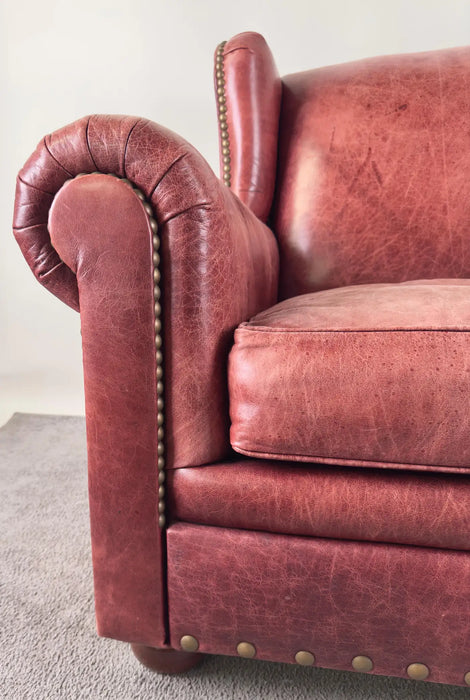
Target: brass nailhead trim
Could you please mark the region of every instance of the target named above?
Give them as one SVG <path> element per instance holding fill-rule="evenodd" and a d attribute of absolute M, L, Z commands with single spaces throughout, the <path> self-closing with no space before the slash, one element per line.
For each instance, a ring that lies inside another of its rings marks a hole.
<path fill-rule="evenodd" d="M 470 685 L 470 671 L 464 675 L 464 681 L 469 687 Z"/>
<path fill-rule="evenodd" d="M 295 654 L 295 660 L 297 664 L 304 666 L 312 666 L 315 662 L 315 656 L 311 652 L 305 651 L 300 651 Z"/>
<path fill-rule="evenodd" d="M 244 658 L 253 658 L 256 654 L 256 649 L 254 645 L 248 642 L 240 642 L 237 646 L 237 651 L 238 655 Z"/>
<path fill-rule="evenodd" d="M 407 673 L 410 678 L 416 680 L 424 680 L 428 677 L 430 672 L 428 667 L 422 663 L 410 663 L 407 668 Z"/>
<path fill-rule="evenodd" d="M 352 659 L 352 665 L 353 669 L 359 672 L 368 672 L 372 670 L 374 666 L 372 661 L 368 656 L 358 655 Z"/>
<path fill-rule="evenodd" d="M 158 225 L 156 220 L 153 216 L 153 211 L 149 204 L 143 204 L 149 218 L 149 223 L 152 231 L 154 296 L 154 318 L 155 348 L 157 405 L 157 461 L 159 490 L 158 491 L 158 526 L 163 529 L 166 525 L 165 508 L 165 489 L 163 485 L 165 480 L 164 437 L 163 388 L 163 355 L 161 351 L 162 343 L 161 328 L 162 330 L 161 315 L 162 311 L 160 301 L 161 294 L 160 283 L 160 256 L 159 252 L 160 246 L 160 238 L 158 234 Z M 198 649 L 198 641 L 192 637 L 196 645 Z"/>
<path fill-rule="evenodd" d="M 154 287 L 153 291 L 154 301 L 154 340 L 155 346 L 157 405 L 157 453 L 158 457 L 157 461 L 158 473 L 157 481 L 159 486 L 158 493 L 158 524 L 160 528 L 164 528 L 166 523 L 165 510 L 165 490 L 163 485 L 165 480 L 165 471 L 164 446 L 163 442 L 164 434 L 163 394 L 164 388 L 162 379 L 163 375 L 163 356 L 161 351 L 162 343 L 161 328 L 162 330 L 160 299 L 161 295 L 160 282 L 161 277 L 160 268 L 160 239 L 158 235 L 158 224 L 153 215 L 153 210 L 151 206 L 145 199 L 145 195 L 128 180 L 123 180 L 133 187 L 134 193 L 142 201 L 144 209 L 148 217 L 149 224 L 152 231 L 152 241 L 153 253 L 152 258 Z M 181 640 L 193 640 L 189 645 L 196 643 L 195 649 L 186 649 L 189 651 L 197 649 L 199 644 L 195 638 L 187 635 Z"/>
<path fill-rule="evenodd" d="M 183 650 L 189 652 L 194 652 L 198 650 L 199 646 L 199 642 L 194 636 L 190 635 L 183 635 L 180 640 L 180 645 Z"/>
<path fill-rule="evenodd" d="M 217 48 L 216 55 L 216 66 L 218 117 L 219 123 L 223 169 L 223 179 L 226 186 L 230 187 L 231 183 L 230 149 L 227 120 L 227 111 L 225 89 L 224 56 L 224 48 L 227 42 L 223 41 Z"/>

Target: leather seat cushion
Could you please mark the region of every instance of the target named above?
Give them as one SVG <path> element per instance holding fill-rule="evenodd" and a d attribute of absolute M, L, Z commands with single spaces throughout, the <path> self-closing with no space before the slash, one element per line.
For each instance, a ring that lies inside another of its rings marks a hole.
<path fill-rule="evenodd" d="M 449 471 L 470 471 L 470 280 L 426 280 L 396 284 L 377 284 L 346 287 L 308 294 L 286 300 L 257 315 L 235 331 L 235 343 L 229 357 L 229 383 L 232 447 L 248 456 L 307 462 Z"/>

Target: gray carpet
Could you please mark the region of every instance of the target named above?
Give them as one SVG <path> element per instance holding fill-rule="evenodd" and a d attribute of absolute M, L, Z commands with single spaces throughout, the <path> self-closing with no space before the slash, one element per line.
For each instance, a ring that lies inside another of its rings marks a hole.
<path fill-rule="evenodd" d="M 157 698 L 189 700 L 202 698 L 239 700 L 256 699 L 368 700 L 379 698 L 407 700 L 449 700 L 470 697 L 466 689 L 411 681 L 223 657 L 208 657 L 199 668 L 185 675 L 168 677 L 151 673 L 139 664 L 126 644 L 99 638 L 95 635 L 89 541 L 86 476 L 85 430 L 83 418 L 16 414 L 0 431 L 0 483 L 1 489 L 0 532 L 0 698 L 10 700 L 81 699 L 144 700 Z"/>

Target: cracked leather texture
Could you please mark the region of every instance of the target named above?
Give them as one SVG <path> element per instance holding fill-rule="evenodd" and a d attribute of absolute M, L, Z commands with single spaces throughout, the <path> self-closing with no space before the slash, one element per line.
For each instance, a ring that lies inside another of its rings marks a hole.
<path fill-rule="evenodd" d="M 152 264 L 149 252 L 152 233 L 142 204 L 128 184 L 106 175 L 96 174 L 70 181 L 61 188 L 51 208 L 49 222 L 52 244 L 66 264 L 76 275 L 79 291 L 86 406 L 89 494 L 96 616 L 99 635 L 161 647 L 166 639 L 165 627 L 161 532 L 158 528 L 155 513 L 158 496 L 157 473 L 157 401 L 155 375 L 156 368 L 153 332 L 153 297 Z"/>
<path fill-rule="evenodd" d="M 225 102 L 230 148 L 230 162 L 231 188 L 237 195 L 261 220 L 266 221 L 271 208 L 275 188 L 281 95 L 281 81 L 271 52 L 263 37 L 255 32 L 244 32 L 230 39 L 224 47 Z M 221 169 L 223 173 L 222 153 L 221 155 Z"/>
<path fill-rule="evenodd" d="M 237 329 L 229 361 L 229 380 L 232 446 L 237 451 L 250 456 L 311 462 L 442 470 L 469 470 L 470 458 L 469 426 L 470 404 L 470 312 L 468 279 L 404 284 L 362 285 L 325 291 L 288 299 L 258 315 Z"/>
<path fill-rule="evenodd" d="M 169 476 L 168 506 L 173 519 L 196 524 L 306 536 L 405 544 L 429 547 L 470 550 L 470 483 L 466 475 L 457 475 L 376 469 L 333 468 L 316 464 L 293 465 L 289 463 L 244 458 L 218 464 L 174 470 Z"/>
<path fill-rule="evenodd" d="M 76 259 L 86 254 L 86 243 L 76 242 L 68 267 L 50 242 L 47 221 L 52 198 L 68 178 L 78 173 L 96 170 L 129 178 L 145 195 L 152 205 L 159 225 L 161 238 L 166 420 L 166 455 L 168 468 L 195 465 L 223 458 L 230 452 L 226 364 L 235 326 L 277 301 L 278 251 L 272 232 L 218 180 L 200 154 L 178 135 L 150 121 L 133 117 L 93 116 L 78 121 L 44 138 L 19 174 L 14 219 L 15 235 L 25 257 L 41 283 L 76 309 L 79 304 L 76 278 L 71 269 Z M 108 281 L 103 278 L 97 291 L 100 296 Z M 113 220 L 110 207 L 109 224 Z"/>
<path fill-rule="evenodd" d="M 95 116 L 82 119 L 45 138 L 19 174 L 13 226 L 18 243 L 40 283 L 82 314 L 90 478 L 90 500 L 97 617 L 100 634 L 156 647 L 166 644 L 163 550 L 157 523 L 155 371 L 151 271 L 151 234 L 142 205 L 126 184 L 100 174 L 65 183 L 79 172 L 102 171 L 131 179 L 151 202 L 161 233 L 167 466 L 176 467 L 171 478 L 174 517 L 204 517 L 212 526 L 177 523 L 168 528 L 168 595 L 171 642 L 176 649 L 182 634 L 195 634 L 203 651 L 235 655 L 238 641 L 254 642 L 259 658 L 293 662 L 296 650 L 314 652 L 319 666 L 350 670 L 352 657 L 364 653 L 373 659 L 375 673 L 405 676 L 408 663 L 428 663 L 431 681 L 462 684 L 468 666 L 470 565 L 467 550 L 465 511 L 467 492 L 463 476 L 338 468 L 305 465 L 247 460 L 219 465 L 229 455 L 226 359 L 236 325 L 277 302 L 278 252 L 272 233 L 254 216 L 265 217 L 271 203 L 278 134 L 280 145 L 273 219 L 282 251 L 282 296 L 335 287 L 425 277 L 470 277 L 468 172 L 469 112 L 465 101 L 470 49 L 374 59 L 285 77 L 279 130 L 277 72 L 263 40 L 250 33 L 250 50 L 235 50 L 241 39 L 227 42 L 228 115 L 233 161 L 233 185 L 249 208 L 217 180 L 201 156 L 179 136 L 148 121 L 132 117 Z M 260 431 L 285 441 L 272 396 L 290 401 L 306 375 L 324 379 L 312 396 L 319 409 L 318 435 L 333 451 L 344 438 L 350 450 L 375 449 L 424 457 L 421 450 L 468 460 L 468 397 L 466 331 L 406 330 L 401 308 L 400 330 L 391 328 L 385 307 L 375 298 L 348 316 L 340 308 L 316 309 L 317 329 L 299 333 L 299 343 L 275 344 L 293 332 L 237 330 L 238 387 L 259 390 L 256 401 L 264 400 Z M 432 421 L 436 396 L 444 416 L 435 438 L 429 441 L 423 419 Z M 446 295 L 438 322 L 461 323 L 463 318 Z M 346 536 L 414 541 L 422 546 L 339 540 Z M 311 439 L 312 425 L 292 436 L 294 453 Z M 232 524 L 277 530 L 282 514 L 287 534 L 231 529 Z M 259 404 L 248 402 L 241 421 L 260 422 Z M 312 334 L 317 345 L 306 361 L 294 356 Z M 371 425 L 371 403 L 380 398 L 383 422 Z M 296 299 L 289 319 L 313 317 Z M 342 408 L 351 423 L 339 431 L 334 416 Z M 395 387 L 409 391 L 410 402 L 401 407 Z M 220 491 L 210 496 L 210 475 L 220 480 Z M 454 385 L 453 403 L 445 393 L 444 362 L 446 379 Z M 266 314 L 262 323 L 279 322 L 278 310 Z M 383 330 L 370 329 L 376 308 Z M 319 329 L 335 316 L 336 331 Z M 279 375 L 278 359 L 294 371 Z M 379 426 L 387 437 L 383 442 L 373 439 Z M 411 369 L 422 375 L 415 392 Z M 296 473 L 306 491 L 293 488 Z M 427 440 L 416 441 L 417 425 Z M 413 493 L 422 497 L 413 510 Z M 394 442 L 393 421 L 401 440 Z M 370 332 L 357 331 L 366 322 Z"/>
<path fill-rule="evenodd" d="M 430 670 L 429 681 L 464 685 L 464 675 L 469 669 L 470 619 L 470 556 L 468 552 L 270 534 L 178 523 L 168 530 L 168 570 L 171 644 L 178 649 L 180 636 L 191 634 L 198 639 L 200 652 L 235 655 L 238 642 L 249 641 L 256 647 L 256 658 L 294 663 L 295 652 L 302 650 L 313 652 L 319 667 L 351 670 L 351 661 L 357 655 L 368 655 L 374 663 L 373 673 L 406 677 L 406 666 L 415 662 L 427 664 Z"/>
<path fill-rule="evenodd" d="M 14 224 L 17 241 L 39 281 L 72 307 L 80 309 L 85 383 L 90 501 L 97 623 L 100 635 L 157 647 L 163 646 L 166 638 L 164 604 L 161 533 L 157 526 L 157 414 L 152 247 L 152 232 L 143 206 L 128 184 L 100 173 L 70 180 L 75 174 L 96 170 L 127 177 L 145 193 L 157 217 L 161 239 L 166 459 L 167 467 L 193 465 L 224 457 L 229 451 L 226 359 L 237 323 L 276 301 L 278 262 L 274 236 L 214 175 L 202 157 L 181 138 L 154 123 L 130 117 L 97 116 L 83 119 L 43 139 L 18 177 Z"/>
<path fill-rule="evenodd" d="M 280 128 L 279 159 L 273 223 L 281 248 L 281 298 L 334 287 L 375 282 L 397 282 L 409 279 L 470 277 L 470 210 L 468 153 L 470 149 L 470 120 L 467 85 L 470 73 L 470 48 L 458 48 L 417 54 L 381 57 L 284 76 Z"/>

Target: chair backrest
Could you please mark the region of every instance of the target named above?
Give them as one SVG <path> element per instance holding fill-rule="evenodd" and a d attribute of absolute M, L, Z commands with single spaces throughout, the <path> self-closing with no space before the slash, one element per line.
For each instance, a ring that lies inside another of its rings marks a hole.
<path fill-rule="evenodd" d="M 470 277 L 470 48 L 455 48 L 431 52 L 374 58 L 295 74 L 283 78 L 276 180 L 270 223 L 278 238 L 281 254 L 281 298 L 332 287 L 373 282 L 395 282 L 413 279 Z M 239 95 L 232 92 L 227 109 L 239 102 Z M 234 129 L 230 142 L 236 142 L 239 132 Z"/>

